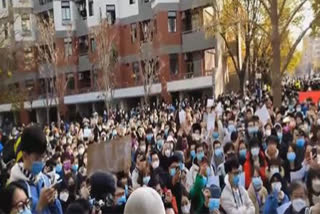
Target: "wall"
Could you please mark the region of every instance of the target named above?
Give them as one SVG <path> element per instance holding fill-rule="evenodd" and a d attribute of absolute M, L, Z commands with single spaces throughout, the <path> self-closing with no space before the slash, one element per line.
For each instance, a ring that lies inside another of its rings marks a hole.
<path fill-rule="evenodd" d="M 75 20 L 77 16 L 77 8 L 74 2 L 72 1 L 70 1 L 71 19 L 69 23 L 63 23 L 62 20 L 62 14 L 61 5 L 61 1 L 54 1 L 53 4 L 54 15 L 54 19 L 56 31 L 69 31 L 70 29 L 70 25 L 68 24 L 72 24 L 72 30 L 75 30 Z"/>

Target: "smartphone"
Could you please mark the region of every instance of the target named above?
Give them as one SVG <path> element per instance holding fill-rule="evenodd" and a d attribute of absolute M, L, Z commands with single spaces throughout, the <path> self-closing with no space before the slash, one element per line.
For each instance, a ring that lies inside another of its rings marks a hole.
<path fill-rule="evenodd" d="M 313 159 L 317 158 L 317 148 L 315 147 L 313 147 L 311 153 L 312 151 L 312 157 Z"/>

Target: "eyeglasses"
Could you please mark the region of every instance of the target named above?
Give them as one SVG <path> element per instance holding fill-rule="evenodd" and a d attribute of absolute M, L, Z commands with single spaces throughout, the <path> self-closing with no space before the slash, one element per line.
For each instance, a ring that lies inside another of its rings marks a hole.
<path fill-rule="evenodd" d="M 18 212 L 19 213 L 26 209 L 31 209 L 32 203 L 32 202 L 29 198 L 24 201 L 21 201 L 17 202 L 14 206 L 13 204 L 13 208 L 15 208 Z"/>

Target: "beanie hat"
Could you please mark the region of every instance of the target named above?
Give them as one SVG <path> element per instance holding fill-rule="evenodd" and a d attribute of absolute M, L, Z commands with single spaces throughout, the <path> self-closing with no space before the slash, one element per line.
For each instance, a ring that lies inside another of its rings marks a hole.
<path fill-rule="evenodd" d="M 97 172 L 93 174 L 90 179 L 91 189 L 91 194 L 92 198 L 99 199 L 104 199 L 106 195 L 111 194 L 113 195 L 115 193 L 116 183 L 115 185 L 115 180 L 112 174 L 104 172 Z"/>
<path fill-rule="evenodd" d="M 127 202 L 125 207 L 124 214 L 165 214 L 165 209 L 162 200 L 160 196 L 154 189 L 147 187 L 141 187 L 143 188 L 139 188 L 132 193 L 129 198 Z"/>

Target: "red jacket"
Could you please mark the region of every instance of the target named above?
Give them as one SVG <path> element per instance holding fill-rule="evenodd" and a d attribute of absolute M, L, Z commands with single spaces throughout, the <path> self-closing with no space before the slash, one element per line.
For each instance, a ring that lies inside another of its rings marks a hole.
<path fill-rule="evenodd" d="M 248 189 L 250 185 L 253 174 L 252 173 L 253 169 L 251 168 L 254 166 L 252 166 L 250 158 L 251 158 L 251 154 L 249 151 L 246 156 L 246 161 L 244 164 L 243 168 L 245 175 L 245 188 Z M 263 160 L 262 161 L 264 164 L 264 166 L 260 166 L 259 172 L 263 183 L 266 183 L 267 179 L 266 176 L 266 172 L 267 162 L 264 154 L 260 149 L 259 158 Z"/>

